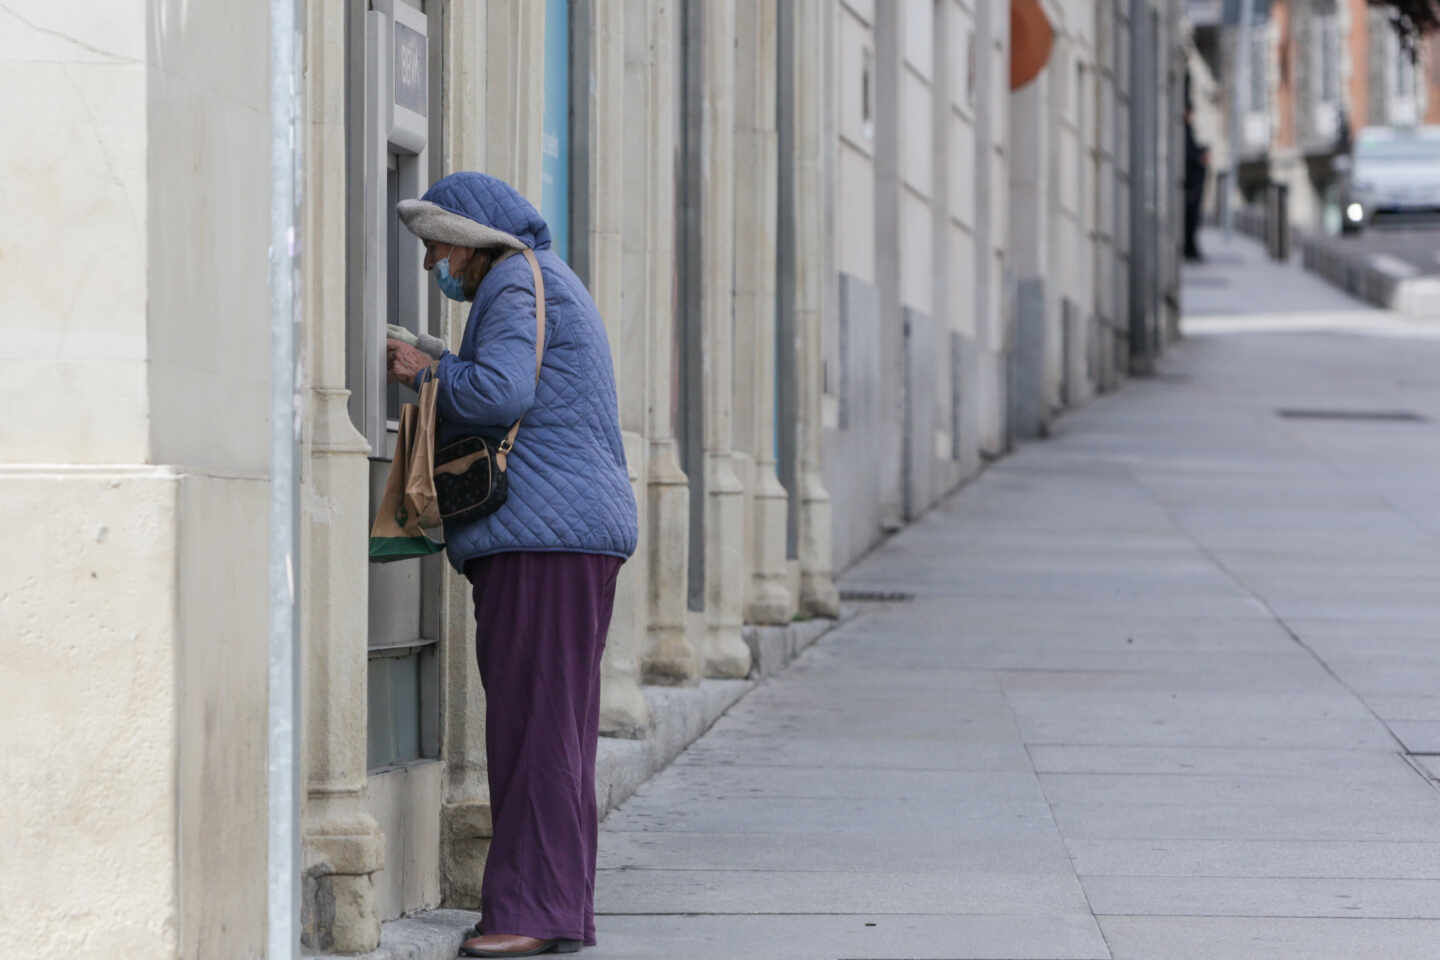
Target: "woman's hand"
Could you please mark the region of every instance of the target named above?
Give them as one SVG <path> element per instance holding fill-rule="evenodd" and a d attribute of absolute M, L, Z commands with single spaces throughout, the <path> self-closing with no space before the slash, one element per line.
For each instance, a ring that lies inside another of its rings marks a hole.
<path fill-rule="evenodd" d="M 433 362 L 431 357 L 415 347 L 393 339 L 387 339 L 387 382 L 411 385 L 419 372 L 427 368 Z"/>

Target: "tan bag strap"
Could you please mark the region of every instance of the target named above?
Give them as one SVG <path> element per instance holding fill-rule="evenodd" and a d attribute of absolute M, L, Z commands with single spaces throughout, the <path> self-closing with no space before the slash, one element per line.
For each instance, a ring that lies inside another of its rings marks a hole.
<path fill-rule="evenodd" d="M 543 360 L 546 325 L 546 309 L 544 285 L 540 265 L 533 251 L 527 247 L 520 251 L 530 265 L 535 291 L 537 328 L 536 333 L 536 383 L 538 387 Z M 505 468 L 504 458 L 512 449 L 524 416 L 512 425 L 498 449 L 501 469 Z"/>

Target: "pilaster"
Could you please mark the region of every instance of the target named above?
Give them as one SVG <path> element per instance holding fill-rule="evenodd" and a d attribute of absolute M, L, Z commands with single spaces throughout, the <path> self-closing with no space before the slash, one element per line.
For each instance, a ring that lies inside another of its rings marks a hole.
<path fill-rule="evenodd" d="M 976 300 L 977 382 L 975 387 L 977 439 L 981 456 L 993 458 L 1003 454 L 1007 445 L 1005 415 L 1006 406 L 1005 357 L 1007 348 L 1006 311 L 1006 264 L 1008 176 L 1006 172 L 1008 96 L 1008 16 L 1004 5 L 981 3 L 975 7 L 976 24 L 975 197 L 976 255 L 975 290 Z"/>
<path fill-rule="evenodd" d="M 777 89 L 777 7 L 762 0 L 737 0 L 735 191 L 735 413 L 734 434 L 736 466 L 746 490 L 745 557 L 749 568 L 745 593 L 745 620 L 754 624 L 789 624 L 796 608 L 788 580 L 786 530 L 790 496 L 778 479 L 774 421 L 776 406 L 776 270 L 778 222 Z"/>
<path fill-rule="evenodd" d="M 482 169 L 515 184 L 533 200 L 538 199 L 540 151 L 506 150 L 495 140 L 528 120 L 517 115 L 539 102 L 532 86 L 538 83 L 538 70 L 519 80 L 533 89 L 516 90 L 511 75 L 498 73 L 494 58 L 516 56 L 515 41 L 530 45 L 517 51 L 539 62 L 543 48 L 543 21 L 534 23 L 536 11 L 543 15 L 543 3 L 524 11 L 503 3 L 490 3 L 485 9 L 468 4 L 447 4 L 443 40 L 447 79 L 441 104 L 446 134 L 439 147 L 441 172 Z M 445 566 L 441 601 L 442 719 L 442 748 L 445 770 L 440 833 L 440 874 L 442 903 L 455 908 L 479 908 L 483 871 L 492 832 L 485 747 L 485 695 L 474 657 L 476 629 L 469 581 Z M 468 319 L 468 305 L 442 299 L 440 334 L 457 350 Z"/>
<path fill-rule="evenodd" d="M 823 98 L 819 83 L 797 82 L 794 86 L 795 108 L 795 229 L 797 250 L 796 309 L 798 393 L 799 510 L 800 610 L 811 615 L 834 616 L 839 613 L 839 596 L 833 581 L 831 501 L 823 480 L 822 441 L 823 428 L 821 315 L 827 305 L 822 271 L 825 263 L 824 191 L 829 188 L 823 177 L 822 152 L 825 148 Z M 826 33 L 824 18 L 835 15 L 829 5 L 817 0 L 795 0 L 794 67 L 798 79 L 822 76 L 825 62 L 823 44 Z"/>
<path fill-rule="evenodd" d="M 643 507 L 643 481 L 648 451 L 643 437 L 649 357 L 632 347 L 643 342 L 646 324 L 645 197 L 630 193 L 636 186 L 632 163 L 641 159 L 647 110 L 629 99 L 633 84 L 626 0 L 584 0 L 572 6 L 572 63 L 573 143 L 572 190 L 578 208 L 573 221 L 578 242 L 573 258 L 604 320 L 614 357 L 623 442 L 638 507 Z M 648 709 L 640 689 L 640 661 L 645 640 L 646 564 L 643 547 L 621 570 L 602 669 L 600 729 L 605 734 L 639 738 L 648 726 Z M 640 145 L 627 142 L 637 121 L 641 128 Z M 646 64 L 635 64 L 642 86 Z"/>
<path fill-rule="evenodd" d="M 478 4 L 448 4 L 455 22 L 474 23 L 469 32 L 479 45 L 466 53 L 484 65 L 484 101 L 458 105 L 458 109 L 472 109 L 485 119 L 471 139 L 461 142 L 459 129 L 477 129 L 471 124 L 447 127 L 447 138 L 468 160 L 468 166 L 453 169 L 479 169 L 505 180 L 538 206 L 542 182 L 542 123 L 544 108 L 544 41 L 546 4 L 537 0 L 487 0 L 480 12 L 473 10 Z"/>
<path fill-rule="evenodd" d="M 733 454 L 733 375 L 734 191 L 735 55 L 736 21 L 735 0 L 708 0 L 698 12 L 704 76 L 701 109 L 701 146 L 704 159 L 700 173 L 700 290 L 703 349 L 704 446 L 705 664 L 707 676 L 744 678 L 750 670 L 750 652 L 741 635 L 745 585 L 744 488 L 736 472 Z"/>
<path fill-rule="evenodd" d="M 689 480 L 681 466 L 675 435 L 672 380 L 675 366 L 676 226 L 676 188 L 674 162 L 677 146 L 675 99 L 679 92 L 676 0 L 646 0 L 645 6 L 651 17 L 650 123 L 649 238 L 651 257 L 648 348 L 651 362 L 647 417 L 649 448 L 645 510 L 646 549 L 649 566 L 648 635 L 643 665 L 643 677 L 651 683 L 684 684 L 699 682 L 703 664 L 697 638 L 689 631 L 688 584 L 690 495 Z"/>
<path fill-rule="evenodd" d="M 307 4 L 304 60 L 306 68 L 305 184 L 302 235 L 306 238 L 303 291 L 310 363 L 308 450 L 302 474 L 304 526 L 302 612 L 306 793 L 303 822 L 303 938 L 310 948 L 355 952 L 374 949 L 380 940 L 373 874 L 383 867 L 383 838 L 366 802 L 367 651 L 363 642 L 367 627 L 368 444 L 349 418 L 345 385 L 345 252 L 344 13 L 339 5 Z"/>

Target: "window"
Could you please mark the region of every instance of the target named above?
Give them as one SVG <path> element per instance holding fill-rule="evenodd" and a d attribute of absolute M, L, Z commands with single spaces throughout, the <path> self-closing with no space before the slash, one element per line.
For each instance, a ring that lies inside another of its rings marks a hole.
<path fill-rule="evenodd" d="M 1338 133 L 1341 99 L 1340 79 L 1341 37 L 1338 16 L 1333 12 L 1314 12 L 1303 38 L 1300 54 L 1307 69 L 1303 76 L 1308 113 L 1297 113 L 1301 117 L 1309 116 L 1309 124 L 1304 133 L 1313 145 L 1332 145 Z"/>
<path fill-rule="evenodd" d="M 1415 65 L 1410 56 L 1399 44 L 1398 39 L 1392 38 L 1394 49 L 1393 60 L 1394 64 L 1392 94 L 1398 98 L 1405 98 L 1414 97 L 1416 90 Z"/>
<path fill-rule="evenodd" d="M 1320 15 L 1313 22 L 1316 35 L 1311 54 L 1318 60 L 1313 71 L 1316 80 L 1316 99 L 1325 103 L 1332 103 L 1340 100 L 1340 69 L 1341 49 L 1338 17 L 1334 14 Z"/>
<path fill-rule="evenodd" d="M 1269 87 L 1269 39 L 1268 30 L 1257 24 L 1251 35 L 1250 87 L 1247 108 L 1250 113 L 1268 113 Z"/>
<path fill-rule="evenodd" d="M 977 65 L 976 58 L 977 52 L 975 32 L 972 28 L 968 36 L 966 62 L 967 66 L 966 99 L 969 105 L 973 107 L 976 99 L 977 77 Z"/>
<path fill-rule="evenodd" d="M 1403 126 L 1415 124 L 1419 120 L 1417 66 L 1409 51 L 1407 51 L 1394 30 L 1386 27 L 1385 48 L 1387 55 L 1387 72 L 1386 91 L 1388 95 L 1387 120 L 1390 124 Z"/>
<path fill-rule="evenodd" d="M 874 84 L 874 57 L 872 49 L 867 46 L 862 51 L 861 96 L 861 109 L 863 130 L 866 139 L 874 139 L 874 130 L 873 90 Z"/>
<path fill-rule="evenodd" d="M 386 324 L 395 324 L 416 332 L 430 332 L 432 288 L 423 269 L 423 245 L 401 225 L 395 211 L 398 201 L 419 196 L 429 183 L 430 106 L 433 89 L 427 15 L 414 5 L 398 1 L 388 4 L 349 0 L 346 7 L 347 323 L 347 377 L 352 421 L 370 443 L 371 512 L 379 501 L 393 454 L 401 404 L 416 397 L 408 387 L 386 384 L 384 365 Z M 443 569 L 438 557 L 369 566 L 367 760 L 371 770 L 439 755 L 439 589 Z"/>

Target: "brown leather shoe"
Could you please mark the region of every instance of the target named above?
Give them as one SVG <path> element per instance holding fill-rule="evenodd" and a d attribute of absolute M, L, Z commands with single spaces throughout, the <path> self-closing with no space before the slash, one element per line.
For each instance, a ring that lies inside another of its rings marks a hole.
<path fill-rule="evenodd" d="M 549 953 L 576 953 L 582 944 L 576 940 L 554 939 L 545 940 L 524 936 L 508 934 L 486 934 L 468 939 L 460 946 L 460 955 L 464 957 L 499 958 L 528 957 Z"/>

